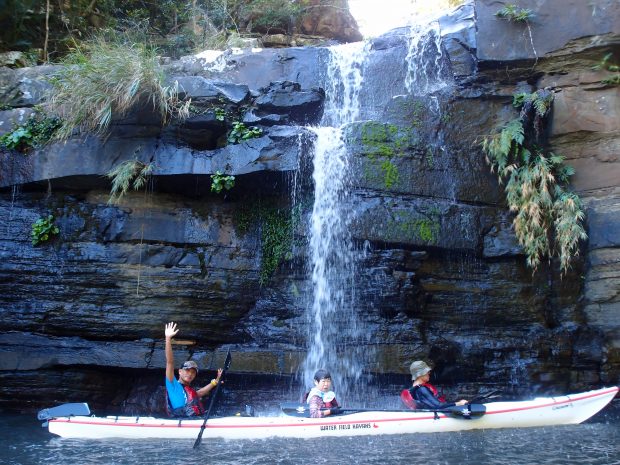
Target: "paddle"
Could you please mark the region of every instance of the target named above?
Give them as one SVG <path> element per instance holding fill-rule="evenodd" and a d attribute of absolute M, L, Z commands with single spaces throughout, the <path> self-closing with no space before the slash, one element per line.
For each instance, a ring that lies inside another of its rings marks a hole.
<path fill-rule="evenodd" d="M 213 394 L 210 401 L 209 407 L 204 417 L 204 420 L 197 438 L 193 446 L 194 449 L 200 445 L 203 433 L 206 426 L 207 421 L 209 417 L 218 393 L 226 372 L 230 366 L 232 358 L 231 357 L 230 349 L 229 349 L 226 357 L 220 381 L 217 385 Z"/>
<path fill-rule="evenodd" d="M 90 415 L 90 410 L 87 403 L 68 403 L 53 407 L 44 409 L 38 412 L 37 419 L 43 421 L 53 418 L 75 416 L 85 416 Z"/>
<path fill-rule="evenodd" d="M 486 411 L 486 406 L 479 404 L 469 404 L 462 406 L 455 406 L 442 409 L 388 409 L 366 408 L 354 408 L 340 409 L 340 411 L 345 412 L 406 412 L 410 413 L 417 412 L 447 413 L 465 418 L 469 418 L 472 416 L 482 416 Z M 280 407 L 284 414 L 291 416 L 307 417 L 309 413 L 309 407 L 295 403 L 281 403 Z"/>

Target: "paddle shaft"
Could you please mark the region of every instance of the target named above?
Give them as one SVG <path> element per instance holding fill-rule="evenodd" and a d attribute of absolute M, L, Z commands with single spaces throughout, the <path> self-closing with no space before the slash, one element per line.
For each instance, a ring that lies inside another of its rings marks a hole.
<path fill-rule="evenodd" d="M 211 397 L 208 409 L 206 413 L 198 435 L 193 446 L 194 449 L 200 445 L 204 430 L 214 404 L 225 374 L 229 367 L 231 362 L 231 355 L 229 350 L 225 361 L 224 366 L 220 380 L 215 389 L 215 391 Z"/>
<path fill-rule="evenodd" d="M 465 416 L 466 415 L 463 411 L 465 406 L 456 406 L 445 409 L 417 409 L 413 410 L 409 409 L 386 409 L 364 408 L 350 408 L 338 409 L 343 412 L 409 412 L 407 413 L 418 412 L 445 413 L 458 414 Z M 281 410 L 286 414 L 291 415 L 299 415 L 310 411 L 306 406 L 295 404 L 281 404 Z M 470 412 L 480 414 L 481 408 L 476 408 L 476 412 Z M 324 409 L 324 411 L 331 410 L 329 409 Z"/>
<path fill-rule="evenodd" d="M 496 397 L 502 393 L 502 391 L 500 390 L 494 390 L 490 392 L 485 394 L 479 395 L 473 398 L 470 402 L 471 403 L 478 403 L 482 400 L 488 399 Z"/>

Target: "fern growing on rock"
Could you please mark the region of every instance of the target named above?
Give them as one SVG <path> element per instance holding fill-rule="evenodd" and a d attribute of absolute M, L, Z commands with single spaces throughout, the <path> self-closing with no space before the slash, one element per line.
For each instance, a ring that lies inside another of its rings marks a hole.
<path fill-rule="evenodd" d="M 149 177 L 152 173 L 154 166 L 152 163 L 146 163 L 136 160 L 126 160 L 113 168 L 105 175 L 111 180 L 112 184 L 109 201 L 110 204 L 117 203 L 128 191 L 130 187 L 135 190 L 139 190 L 145 186 Z"/>
<path fill-rule="evenodd" d="M 544 147 L 544 123 L 552 106 L 553 94 L 549 89 L 542 89 L 530 94 L 516 94 L 512 104 L 521 108 L 520 116 L 506 124 L 498 134 L 487 137 L 481 143 L 492 171 L 497 173 L 500 183 L 504 183 L 507 202 L 511 211 L 515 213 L 513 224 L 517 238 L 527 257 L 527 264 L 536 271 L 543 257 L 559 256 L 561 272 L 566 272 L 573 256 L 578 254 L 579 241 L 587 238 L 583 225 L 584 214 L 581 202 L 577 195 L 565 189 L 574 170 L 565 164 L 563 157 L 548 151 Z"/>

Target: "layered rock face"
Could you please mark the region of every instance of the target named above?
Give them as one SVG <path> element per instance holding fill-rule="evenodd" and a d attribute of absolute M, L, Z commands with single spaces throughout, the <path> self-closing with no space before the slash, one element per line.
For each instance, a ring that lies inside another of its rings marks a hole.
<path fill-rule="evenodd" d="M 415 358 L 434 362 L 436 381 L 455 391 L 474 392 L 484 386 L 501 386 L 507 393 L 558 392 L 620 382 L 619 262 L 619 87 L 603 83 L 610 72 L 591 70 L 610 51 L 620 58 L 620 21 L 611 1 L 600 0 L 587 6 L 555 0 L 520 2 L 537 15 L 527 25 L 497 19 L 495 2 L 480 0 L 464 5 L 423 31 L 400 28 L 370 42 L 363 64 L 360 118 L 343 129 L 350 156 L 348 210 L 352 237 L 357 250 L 355 289 L 350 290 L 365 336 L 363 370 L 379 377 L 377 383 L 408 383 L 407 366 Z M 235 353 L 228 395 L 241 402 L 257 393 L 283 397 L 307 352 L 309 321 L 306 312 L 312 289 L 308 251 L 308 223 L 312 208 L 312 150 L 315 134 L 306 127 L 320 122 L 326 103 L 328 48 L 291 48 L 224 54 L 215 62 L 185 59 L 168 65 L 169 79 L 178 81 L 195 106 L 190 119 L 163 127 L 147 106 L 115 122 L 107 136 L 79 135 L 28 154 L 1 154 L 0 285 L 0 409 L 33 408 L 52 403 L 87 400 L 97 408 L 119 411 L 156 412 L 164 366 L 163 327 L 167 321 L 178 321 L 181 331 L 175 353 L 178 361 L 193 357 L 203 368 L 216 369 L 229 347 Z M 532 274 L 516 241 L 501 188 L 485 163 L 478 141 L 515 116 L 512 93 L 553 86 L 556 97 L 550 126 L 552 147 L 577 169 L 572 185 L 586 203 L 589 240 L 570 271 L 561 277 L 553 261 Z M 0 78 L 2 132 L 23 119 L 40 100 L 52 67 L 2 70 Z M 110 182 L 102 176 L 121 162 L 134 159 L 154 167 L 147 191 L 129 193 L 118 204 L 108 204 Z M 262 136 L 237 144 L 223 144 L 232 122 L 219 119 L 216 106 L 262 130 Z M 30 242 L 31 223 L 48 214 L 54 214 L 61 232 L 55 240 L 34 248 Z M 265 273 L 274 251 L 266 247 L 275 234 L 293 223 L 291 247 L 273 274 Z M 210 193 L 211 175 L 219 171 L 236 177 L 235 188 L 222 194 Z M 278 377 L 275 388 L 244 379 L 256 374 Z M 442 63 L 435 71 L 422 67 L 429 61 Z M 331 321 L 344 335 L 347 321 Z M 563 28 L 564 15 L 577 25 Z"/>
<path fill-rule="evenodd" d="M 349 9 L 347 0 L 305 0 L 289 6 L 289 11 L 285 8 L 287 1 L 279 5 L 275 1 L 272 11 L 265 13 L 265 4 L 247 0 L 241 8 L 246 13 L 241 15 L 238 26 L 241 30 L 251 33 L 258 33 L 257 42 L 268 47 L 281 47 L 323 44 L 327 41 L 348 42 L 355 42 L 363 39 L 356 22 Z"/>

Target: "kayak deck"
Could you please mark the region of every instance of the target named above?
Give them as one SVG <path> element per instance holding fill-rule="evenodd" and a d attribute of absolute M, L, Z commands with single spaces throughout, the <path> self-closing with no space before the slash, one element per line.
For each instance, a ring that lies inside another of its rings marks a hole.
<path fill-rule="evenodd" d="M 443 413 L 411 411 L 367 411 L 320 418 L 303 418 L 287 416 L 261 417 L 248 417 L 236 416 L 208 419 L 202 438 L 249 439 L 262 439 L 273 437 L 303 438 L 444 432 L 480 429 L 545 426 L 581 423 L 597 413 L 607 405 L 619 391 L 617 386 L 566 396 L 539 398 L 527 401 L 486 403 L 486 414 L 476 417 L 466 418 Z M 203 423 L 203 419 L 167 419 L 148 417 L 120 417 L 69 416 L 49 419 L 49 432 L 64 437 L 103 439 L 101 438 L 160 438 L 195 439 Z"/>

